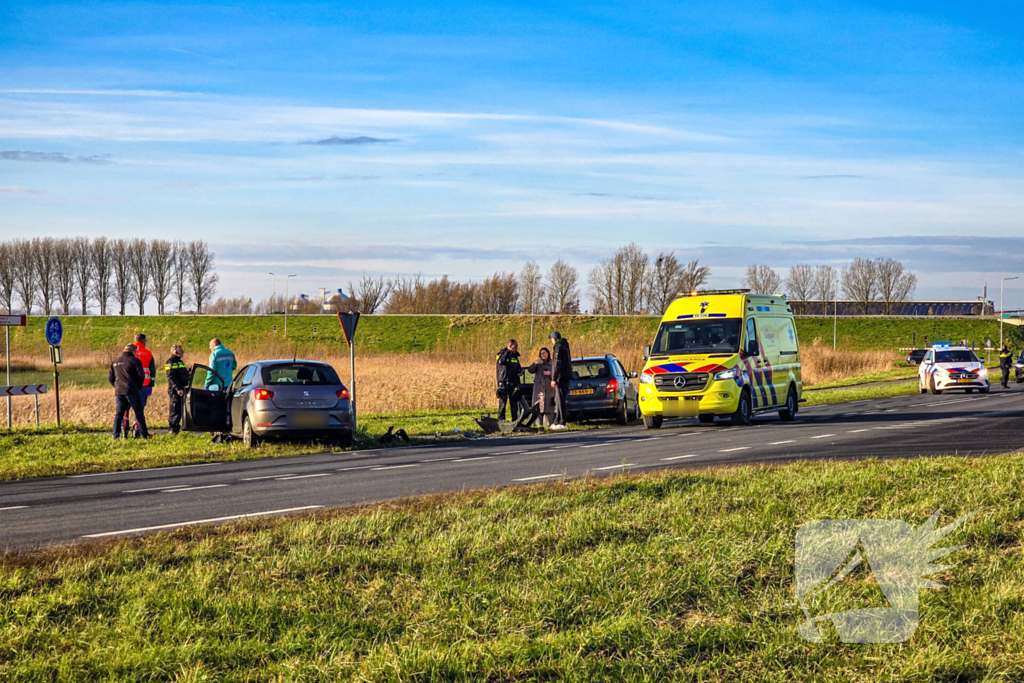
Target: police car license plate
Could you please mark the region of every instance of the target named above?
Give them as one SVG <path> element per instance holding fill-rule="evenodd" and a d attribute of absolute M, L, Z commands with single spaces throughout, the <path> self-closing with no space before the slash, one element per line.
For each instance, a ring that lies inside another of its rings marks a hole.
<path fill-rule="evenodd" d="M 960 384 L 967 384 L 974 383 L 972 379 L 965 378 L 961 378 L 956 381 Z"/>
<path fill-rule="evenodd" d="M 588 388 L 586 389 L 581 389 L 571 390 L 569 393 L 570 396 L 574 396 L 591 395 L 596 391 L 592 388 Z"/>
<path fill-rule="evenodd" d="M 289 415 L 289 426 L 295 428 L 301 428 L 305 429 L 316 428 L 323 428 L 327 426 L 327 415 L 320 412 L 297 412 Z"/>

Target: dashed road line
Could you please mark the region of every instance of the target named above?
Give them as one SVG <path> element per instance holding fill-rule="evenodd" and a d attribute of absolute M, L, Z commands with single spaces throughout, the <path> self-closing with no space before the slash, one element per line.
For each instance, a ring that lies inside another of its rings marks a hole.
<path fill-rule="evenodd" d="M 856 433 L 860 433 L 868 431 L 870 431 L 870 428 L 863 428 L 861 429 L 851 430 L 847 432 L 852 434 Z"/>
<path fill-rule="evenodd" d="M 616 444 L 609 442 L 601 443 L 580 446 L 581 449 L 610 446 Z"/>
<path fill-rule="evenodd" d="M 450 461 L 459 459 L 456 457 L 446 457 L 444 458 L 440 458 L 428 459 L 417 461 L 420 463 L 428 463 Z"/>
<path fill-rule="evenodd" d="M 718 452 L 722 453 L 726 453 L 751 449 L 751 446 L 741 446 L 732 448 L 719 450 Z"/>
<path fill-rule="evenodd" d="M 279 473 L 277 474 L 260 476 L 240 479 L 240 481 L 256 481 L 268 479 L 271 479 L 288 476 L 292 476 L 294 473 Z"/>
<path fill-rule="evenodd" d="M 313 505 L 261 512 L 236 515 L 160 525 L 86 535 L 81 538 L 98 538 L 137 533 L 165 530 L 197 525 L 208 524 L 274 515 L 319 509 L 324 507 L 320 505 Z"/>
<path fill-rule="evenodd" d="M 412 463 L 410 464 L 399 465 L 383 466 L 373 467 L 372 469 L 373 471 L 388 470 L 399 469 L 404 468 L 417 467 L 419 463 Z"/>
<path fill-rule="evenodd" d="M 376 467 L 375 465 L 366 465 L 362 466 L 354 466 L 342 468 L 337 469 L 336 471 L 350 471 L 357 470 L 370 469 Z"/>
<path fill-rule="evenodd" d="M 130 474 L 132 475 L 142 473 L 180 469 L 186 468 L 205 467 L 226 463 L 200 463 L 198 464 L 172 466 L 134 470 L 127 470 L 108 472 L 92 473 L 76 475 L 69 475 L 69 478 L 84 478 L 102 476 L 108 476 Z"/>
<path fill-rule="evenodd" d="M 546 453 L 556 452 L 555 449 L 545 449 L 547 450 L 533 451 L 528 451 L 523 454 L 527 455 L 532 455 Z"/>
<path fill-rule="evenodd" d="M 559 478 L 563 476 L 563 474 L 560 473 L 556 474 L 552 474 L 535 476 L 515 479 L 512 480 L 515 482 L 524 482 L 540 480 L 554 478 Z"/>
<path fill-rule="evenodd" d="M 330 473 L 314 473 L 314 474 L 287 476 L 278 478 L 277 481 L 289 481 L 298 479 L 313 478 L 317 477 L 330 476 Z"/>
<path fill-rule="evenodd" d="M 700 454 L 687 454 L 683 455 L 667 457 L 660 459 L 663 461 L 671 461 L 690 458 L 699 457 Z"/>
<path fill-rule="evenodd" d="M 822 434 L 824 435 L 819 435 L 808 437 L 811 439 L 818 439 L 832 437 L 836 435 L 834 434 Z"/>
<path fill-rule="evenodd" d="M 784 440 L 782 441 L 772 442 L 766 445 L 781 445 L 786 444 L 793 443 L 796 441 L 794 440 Z"/>
<path fill-rule="evenodd" d="M 494 456 L 477 456 L 475 457 L 461 458 L 450 461 L 454 463 L 472 462 L 476 461 L 492 459 Z"/>
<path fill-rule="evenodd" d="M 122 492 L 124 493 L 137 493 L 159 491 L 167 491 L 175 489 L 180 489 L 191 488 L 193 485 L 185 484 L 176 486 L 168 485 L 163 485 L 163 486 L 140 489 L 128 490 Z"/>
<path fill-rule="evenodd" d="M 11 506 L 0 508 L 0 511 L 6 511 L 22 509 L 28 508 L 30 506 L 21 505 L 19 506 Z"/>
<path fill-rule="evenodd" d="M 164 493 L 170 493 L 185 492 L 218 488 L 227 487 L 227 484 L 219 484 L 215 485 L 210 485 L 193 487 L 183 488 L 170 488 L 160 492 Z"/>
<path fill-rule="evenodd" d="M 591 467 L 592 471 L 603 471 L 617 469 L 623 469 L 627 467 L 633 467 L 637 465 L 634 463 L 625 463 L 616 465 L 593 468 Z"/>

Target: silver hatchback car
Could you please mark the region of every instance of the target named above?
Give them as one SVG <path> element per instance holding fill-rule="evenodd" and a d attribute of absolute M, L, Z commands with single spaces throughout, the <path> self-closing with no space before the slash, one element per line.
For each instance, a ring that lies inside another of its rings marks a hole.
<path fill-rule="evenodd" d="M 240 438 L 248 447 L 255 447 L 265 439 L 321 439 L 340 447 L 351 447 L 353 433 L 349 391 L 341 382 L 333 367 L 323 362 L 300 360 L 269 360 L 247 364 L 239 370 L 227 388 L 205 381 L 213 372 L 209 367 L 197 364 L 192 366 L 189 387 L 185 401 L 184 430 L 189 431 L 223 433 Z"/>

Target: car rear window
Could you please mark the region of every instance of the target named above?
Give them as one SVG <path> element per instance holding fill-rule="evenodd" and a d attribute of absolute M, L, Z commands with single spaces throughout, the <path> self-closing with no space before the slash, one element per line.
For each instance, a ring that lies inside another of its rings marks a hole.
<path fill-rule="evenodd" d="M 962 363 L 968 363 L 977 362 L 978 360 L 974 353 L 968 350 L 951 350 L 947 351 L 940 351 L 936 352 L 936 363 L 949 363 L 953 362 Z"/>
<path fill-rule="evenodd" d="M 262 377 L 264 385 L 301 385 L 310 386 L 337 385 L 341 384 L 337 374 L 330 366 L 316 364 L 288 363 L 268 366 L 262 368 Z"/>
<path fill-rule="evenodd" d="M 610 370 L 606 361 L 581 361 L 577 362 L 573 362 L 573 379 L 598 379 L 607 378 L 611 376 Z"/>

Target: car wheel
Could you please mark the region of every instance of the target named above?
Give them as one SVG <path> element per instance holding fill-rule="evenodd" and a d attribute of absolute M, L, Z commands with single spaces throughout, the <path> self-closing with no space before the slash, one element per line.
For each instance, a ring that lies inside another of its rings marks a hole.
<path fill-rule="evenodd" d="M 631 419 L 631 421 L 639 421 L 642 417 L 639 406 L 639 402 L 637 399 L 634 403 L 634 407 Z"/>
<path fill-rule="evenodd" d="M 260 444 L 259 436 L 254 431 L 251 422 L 247 415 L 243 417 L 242 436 L 242 440 L 246 447 L 251 448 L 257 448 Z"/>
<path fill-rule="evenodd" d="M 919 376 L 919 393 L 921 394 L 925 394 L 927 393 L 927 389 L 925 385 L 924 385 Z"/>
<path fill-rule="evenodd" d="M 798 402 L 795 389 L 791 386 L 788 393 L 786 401 L 785 408 L 779 410 L 779 416 L 782 421 L 791 421 L 795 419 L 798 408 Z"/>
<path fill-rule="evenodd" d="M 699 422 L 703 424 L 710 424 L 714 423 L 715 419 L 715 414 L 702 414 L 698 416 Z"/>
<path fill-rule="evenodd" d="M 747 425 L 751 422 L 752 410 L 751 400 L 749 390 L 744 389 L 740 397 L 737 409 L 730 417 L 732 425 L 739 426 Z"/>
<path fill-rule="evenodd" d="M 929 393 L 935 395 L 940 394 L 943 392 L 937 389 L 935 383 L 934 377 L 929 378 L 929 384 L 928 389 Z"/>
<path fill-rule="evenodd" d="M 627 425 L 629 421 L 628 411 L 625 399 L 624 399 L 616 410 L 615 415 L 615 422 L 620 425 Z"/>
<path fill-rule="evenodd" d="M 990 390 L 990 387 L 984 387 L 979 389 L 979 393 L 984 394 L 988 394 Z"/>
<path fill-rule="evenodd" d="M 335 447 L 344 449 L 352 447 L 353 437 L 351 432 L 345 432 L 332 438 L 332 443 Z"/>
<path fill-rule="evenodd" d="M 644 426 L 648 429 L 658 429 L 662 427 L 663 421 L 663 416 L 654 416 L 644 415 L 643 418 Z"/>

